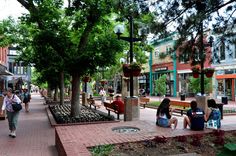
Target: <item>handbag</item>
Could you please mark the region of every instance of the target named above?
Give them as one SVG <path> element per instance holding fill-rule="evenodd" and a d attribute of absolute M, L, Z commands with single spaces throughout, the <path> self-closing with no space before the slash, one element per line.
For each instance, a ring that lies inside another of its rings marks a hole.
<path fill-rule="evenodd" d="M 22 105 L 21 104 L 16 102 L 12 102 L 12 109 L 16 112 L 21 110 L 22 109 Z M 14 95 L 13 98 L 11 99 L 14 99 Z"/>

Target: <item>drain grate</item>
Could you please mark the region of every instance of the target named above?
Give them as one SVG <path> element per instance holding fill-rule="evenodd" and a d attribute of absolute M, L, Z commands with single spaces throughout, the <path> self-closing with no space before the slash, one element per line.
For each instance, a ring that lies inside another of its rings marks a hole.
<path fill-rule="evenodd" d="M 139 131 L 140 131 L 140 129 L 136 127 L 124 126 L 120 126 L 122 127 L 118 127 L 112 128 L 112 131 L 119 133 L 135 133 Z"/>

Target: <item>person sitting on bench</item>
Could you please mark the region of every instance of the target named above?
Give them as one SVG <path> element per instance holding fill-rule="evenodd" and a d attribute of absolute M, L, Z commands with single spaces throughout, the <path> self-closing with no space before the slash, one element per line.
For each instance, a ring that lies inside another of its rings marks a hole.
<path fill-rule="evenodd" d="M 184 129 L 186 129 L 188 125 L 189 126 L 191 130 L 204 130 L 204 123 L 206 119 L 206 117 L 205 112 L 201 109 L 197 107 L 197 102 L 195 101 L 191 101 L 190 105 L 191 107 L 192 108 L 187 111 L 187 116 L 184 117 Z"/>
<path fill-rule="evenodd" d="M 119 113 L 124 113 L 124 103 L 121 99 L 121 97 L 122 96 L 118 95 L 114 98 L 116 99 L 111 103 L 113 104 L 117 106 L 118 106 L 119 110 Z"/>
<path fill-rule="evenodd" d="M 221 126 L 221 113 L 217 105 L 215 100 L 214 99 L 210 99 L 206 102 L 208 102 L 208 110 L 206 114 L 206 122 L 207 124 L 206 128 L 219 129 Z"/>
<path fill-rule="evenodd" d="M 174 109 L 170 109 L 170 99 L 168 98 L 164 98 L 159 107 L 158 108 L 156 116 L 157 118 L 156 125 L 160 126 L 161 127 L 171 127 L 171 124 L 174 124 L 174 128 L 178 127 L 177 126 L 178 121 L 177 118 L 173 117 L 172 119 L 171 117 L 173 110 Z"/>

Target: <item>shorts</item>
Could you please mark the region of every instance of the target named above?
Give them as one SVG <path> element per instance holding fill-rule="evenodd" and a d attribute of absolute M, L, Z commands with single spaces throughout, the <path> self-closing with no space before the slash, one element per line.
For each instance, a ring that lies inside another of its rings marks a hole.
<path fill-rule="evenodd" d="M 169 120 L 167 119 L 162 118 L 158 118 L 157 121 L 157 125 L 159 125 L 161 127 L 169 127 Z"/>

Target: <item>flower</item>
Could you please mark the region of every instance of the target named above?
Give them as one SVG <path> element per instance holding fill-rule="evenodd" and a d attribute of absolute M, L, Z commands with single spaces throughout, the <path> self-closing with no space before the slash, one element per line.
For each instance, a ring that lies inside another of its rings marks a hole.
<path fill-rule="evenodd" d="M 193 66 L 191 69 L 193 72 L 199 72 L 200 70 L 200 66 L 198 65 Z"/>
<path fill-rule="evenodd" d="M 204 71 L 207 72 L 214 72 L 216 70 L 212 67 L 207 67 L 209 68 L 205 68 Z"/>
<path fill-rule="evenodd" d="M 142 65 L 138 63 L 134 62 L 129 65 L 130 69 L 141 69 L 142 67 Z"/>

